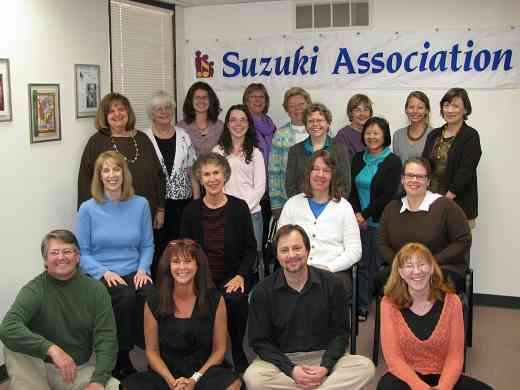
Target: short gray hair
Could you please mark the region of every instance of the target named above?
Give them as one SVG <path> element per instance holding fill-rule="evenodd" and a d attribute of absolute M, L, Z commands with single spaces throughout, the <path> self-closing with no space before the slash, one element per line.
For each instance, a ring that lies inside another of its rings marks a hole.
<path fill-rule="evenodd" d="M 46 259 L 47 257 L 49 242 L 52 239 L 60 241 L 67 244 L 73 244 L 79 254 L 79 244 L 76 237 L 71 231 L 63 229 L 56 229 L 58 230 L 53 230 L 46 234 L 42 240 L 41 245 L 41 253 L 43 258 Z"/>
<path fill-rule="evenodd" d="M 152 96 L 147 99 L 145 107 L 147 115 L 148 115 L 149 119 L 153 120 L 153 108 L 158 105 L 164 105 L 172 107 L 172 111 L 175 109 L 176 105 L 174 98 L 166 92 L 162 90 L 158 90 L 160 91 L 155 92 Z M 172 119 L 173 121 L 173 116 Z"/>

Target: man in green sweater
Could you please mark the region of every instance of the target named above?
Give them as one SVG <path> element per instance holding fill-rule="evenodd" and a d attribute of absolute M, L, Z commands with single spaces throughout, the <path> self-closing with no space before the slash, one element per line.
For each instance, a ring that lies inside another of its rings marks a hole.
<path fill-rule="evenodd" d="M 46 270 L 24 286 L 18 294 L 13 304 L 0 325 L 0 339 L 4 345 L 5 362 L 10 378 L 10 390 L 78 390 L 119 389 L 119 382 L 110 376 L 115 363 L 117 348 L 116 326 L 110 299 L 105 287 L 98 281 L 88 277 L 78 270 L 79 256 L 79 246 L 74 234 L 66 230 L 54 230 L 47 234 L 42 241 L 41 248 Z M 95 351 L 95 362 L 89 360 Z"/>

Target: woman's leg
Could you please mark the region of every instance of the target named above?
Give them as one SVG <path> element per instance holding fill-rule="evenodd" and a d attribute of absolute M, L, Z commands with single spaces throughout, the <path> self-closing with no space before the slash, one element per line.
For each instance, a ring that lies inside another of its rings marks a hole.
<path fill-rule="evenodd" d="M 263 279 L 265 271 L 264 267 L 263 258 L 262 246 L 263 238 L 263 221 L 261 212 L 256 212 L 258 213 L 251 214 L 251 217 L 254 231 L 255 239 L 257 243 L 257 265 L 258 277 L 260 280 Z"/>

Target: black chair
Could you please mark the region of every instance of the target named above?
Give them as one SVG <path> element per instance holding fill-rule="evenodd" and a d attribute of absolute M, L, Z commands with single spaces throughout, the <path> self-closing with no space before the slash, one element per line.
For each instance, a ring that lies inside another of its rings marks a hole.
<path fill-rule="evenodd" d="M 465 275 L 465 286 L 464 291 L 457 292 L 461 300 L 463 307 L 464 324 L 465 334 L 464 357 L 464 362 L 463 371 L 465 371 L 465 367 L 467 348 L 472 346 L 473 320 L 473 271 L 471 268 L 467 268 Z M 379 361 L 380 341 L 380 304 L 382 296 L 379 293 L 376 299 L 376 307 L 374 319 L 374 334 L 372 355 L 372 359 L 375 366 L 377 366 Z"/>

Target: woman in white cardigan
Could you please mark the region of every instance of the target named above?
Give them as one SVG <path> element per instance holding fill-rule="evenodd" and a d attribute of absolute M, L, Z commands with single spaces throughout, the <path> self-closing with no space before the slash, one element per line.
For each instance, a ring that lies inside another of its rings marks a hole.
<path fill-rule="evenodd" d="M 311 250 L 309 255 L 308 264 L 312 266 L 328 270 L 334 273 L 340 278 L 348 293 L 352 293 L 352 288 L 350 272 L 346 272 L 361 258 L 361 245 L 359 228 L 351 204 L 343 197 L 341 178 L 336 169 L 337 164 L 327 151 L 323 149 L 314 153 L 307 168 L 304 188 L 304 192 L 291 197 L 284 206 L 278 223 L 279 227 L 289 224 L 297 224 L 304 228 L 311 241 Z"/>

